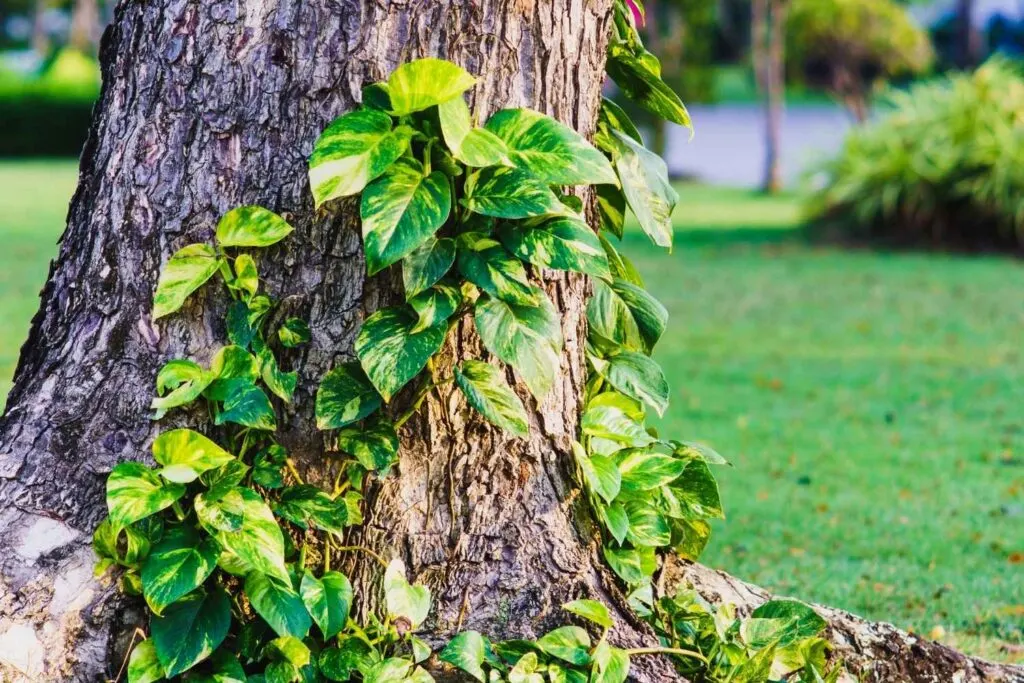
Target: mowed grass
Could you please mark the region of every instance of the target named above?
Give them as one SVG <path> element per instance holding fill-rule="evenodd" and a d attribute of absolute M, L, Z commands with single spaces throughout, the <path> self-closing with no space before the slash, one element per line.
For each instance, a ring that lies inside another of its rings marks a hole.
<path fill-rule="evenodd" d="M 9 392 L 21 347 L 28 333 L 31 320 L 39 305 L 39 294 L 46 280 L 49 263 L 57 254 L 57 242 L 65 223 L 68 206 L 77 178 L 77 163 L 69 161 L 12 162 L 0 160 L 0 278 L 0 318 L 4 323 L 0 328 L 0 405 Z"/>
<path fill-rule="evenodd" d="M 783 593 L 844 607 L 873 619 L 888 620 L 926 635 L 944 633 L 961 646 L 989 657 L 1019 661 L 1024 623 L 1024 351 L 1019 342 L 1024 323 L 1024 267 L 1010 259 L 843 251 L 806 245 L 794 228 L 799 214 L 794 196 L 766 199 L 745 191 L 683 187 L 677 215 L 677 247 L 671 256 L 652 248 L 636 230 L 628 236 L 625 250 L 633 256 L 650 289 L 670 310 L 669 328 L 656 353 L 670 380 L 673 401 L 660 427 L 665 434 L 708 442 L 736 465 L 719 473 L 729 520 L 719 525 L 703 561 Z"/>
<path fill-rule="evenodd" d="M 942 629 L 955 644 L 996 659 L 1022 659 L 1000 648 L 1022 642 L 1024 606 L 1024 351 L 1019 344 L 1024 323 L 1024 268 L 1010 259 L 848 252 L 808 246 L 795 233 L 800 211 L 793 196 L 766 199 L 744 191 L 682 186 L 676 250 L 669 256 L 649 246 L 636 231 L 627 236 L 624 250 L 634 258 L 652 290 L 671 311 L 670 327 L 656 353 L 672 384 L 672 404 L 660 427 L 666 435 L 707 441 L 736 465 L 719 472 L 729 519 L 718 526 L 704 561 L 783 593 L 832 604 L 928 634 Z M 0 338 L 0 391 L 6 391 L 62 226 L 77 172 L 74 162 L 0 164 L 0 311 L 7 323 Z"/>

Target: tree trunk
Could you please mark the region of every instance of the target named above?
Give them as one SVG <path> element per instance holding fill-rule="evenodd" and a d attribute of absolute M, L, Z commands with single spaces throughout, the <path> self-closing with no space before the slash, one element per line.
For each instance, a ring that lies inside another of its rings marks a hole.
<path fill-rule="evenodd" d="M 975 30 L 973 20 L 975 1 L 971 0 L 957 0 L 956 11 L 956 64 L 959 69 L 973 69 L 979 62 L 981 49 L 979 32 Z"/>

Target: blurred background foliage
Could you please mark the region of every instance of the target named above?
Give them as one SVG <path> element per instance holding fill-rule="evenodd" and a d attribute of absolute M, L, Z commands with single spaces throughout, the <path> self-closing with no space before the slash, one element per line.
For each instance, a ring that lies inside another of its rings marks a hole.
<path fill-rule="evenodd" d="M 636 116 L 649 143 L 664 156 L 682 197 L 674 217 L 678 248 L 668 260 L 628 230 L 624 247 L 651 277 L 649 288 L 670 309 L 676 333 L 658 348 L 673 391 L 665 428 L 712 444 L 737 466 L 721 478 L 730 521 L 719 528 L 706 556 L 708 563 L 771 588 L 885 620 L 989 657 L 1024 662 L 1024 356 L 1019 349 L 1024 273 L 1018 259 L 1024 243 L 1024 96 L 1019 60 L 1024 53 L 1024 0 L 646 0 L 645 40 L 691 111 L 697 135 Z M 0 267 L 0 399 L 6 392 L 63 224 L 100 79 L 97 57 L 101 29 L 113 14 L 114 0 L 0 0 Z M 925 248 L 921 254 L 889 251 L 891 246 Z M 952 249 L 1004 252 L 968 256 Z"/>

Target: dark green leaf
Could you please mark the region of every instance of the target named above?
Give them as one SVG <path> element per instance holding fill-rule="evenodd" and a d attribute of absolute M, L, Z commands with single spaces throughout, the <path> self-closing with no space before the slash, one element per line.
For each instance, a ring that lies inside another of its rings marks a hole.
<path fill-rule="evenodd" d="M 295 229 L 277 214 L 260 206 L 243 206 L 231 210 L 220 219 L 216 232 L 217 241 L 223 247 L 265 247 L 277 243 L 288 235 Z"/>
<path fill-rule="evenodd" d="M 423 165 L 413 159 L 404 158 L 398 160 L 380 177 L 368 185 L 363 193 L 361 204 L 362 230 L 368 273 L 372 275 L 398 261 L 423 244 L 444 224 L 450 214 L 451 198 L 448 179 L 438 171 L 426 175 Z"/>
<path fill-rule="evenodd" d="M 418 321 L 412 332 L 418 332 L 448 320 L 453 313 L 457 310 L 462 300 L 461 292 L 457 287 L 444 283 L 440 283 L 411 298 L 408 303 L 416 312 L 418 316 Z"/>
<path fill-rule="evenodd" d="M 229 306 L 226 318 L 228 337 L 231 344 L 244 349 L 248 348 L 252 342 L 257 332 L 251 325 L 249 321 L 249 309 L 245 301 L 235 301 Z"/>
<path fill-rule="evenodd" d="M 270 391 L 286 402 L 290 402 L 297 386 L 298 376 L 296 371 L 286 372 L 281 370 L 271 349 L 263 341 L 258 341 L 253 346 L 258 346 L 257 359 L 260 369 L 260 373 L 264 383 Z"/>
<path fill-rule="evenodd" d="M 520 223 L 505 223 L 500 232 L 501 241 L 511 253 L 520 259 L 541 267 L 585 273 L 604 279 L 611 279 L 607 257 L 595 233 L 581 219 L 566 217 L 558 217 L 533 226 Z"/>
<path fill-rule="evenodd" d="M 491 297 L 482 297 L 478 300 L 474 314 L 475 324 L 485 347 L 501 360 L 514 368 L 536 398 L 542 399 L 553 386 L 561 364 L 560 356 L 563 342 L 560 323 L 554 308 L 541 290 L 535 290 L 536 302 L 530 305 L 513 304 Z"/>
<path fill-rule="evenodd" d="M 152 639 L 160 663 L 167 677 L 171 678 L 188 670 L 211 655 L 226 637 L 231 622 L 230 599 L 225 591 L 217 587 L 206 592 L 198 591 L 167 607 L 162 616 L 154 616 L 151 620 Z"/>
<path fill-rule="evenodd" d="M 309 180 L 317 208 L 328 200 L 357 194 L 372 180 L 379 176 L 404 153 L 413 134 L 413 130 L 405 126 L 399 126 L 393 130 L 391 116 L 379 110 L 370 108 L 361 108 L 335 120 L 321 135 L 315 145 L 309 163 Z"/>
<path fill-rule="evenodd" d="M 550 117 L 532 110 L 519 108 L 499 110 L 488 121 L 485 128 L 504 141 L 509 150 L 509 157 L 515 166 L 527 171 L 529 175 L 547 185 L 585 185 L 616 182 L 615 174 L 606 157 L 575 131 Z"/>
<path fill-rule="evenodd" d="M 152 469 L 135 462 L 123 462 L 114 467 L 106 482 L 106 497 L 111 523 L 119 527 L 125 526 L 145 518 L 170 506 L 184 494 L 186 488 L 180 484 L 163 482 Z"/>
<path fill-rule="evenodd" d="M 523 264 L 507 252 L 499 242 L 480 233 L 465 233 L 459 236 L 457 262 L 459 271 L 471 282 L 492 296 L 508 302 L 532 306 L 538 302 L 539 293 L 529 282 Z"/>
<path fill-rule="evenodd" d="M 482 683 L 486 681 L 485 673 L 482 666 L 485 658 L 486 641 L 477 631 L 466 631 L 458 634 L 451 639 L 438 656 L 441 660 L 469 674 Z"/>
<path fill-rule="evenodd" d="M 168 530 L 160 542 L 154 546 L 142 567 L 141 578 L 144 597 L 155 614 L 160 615 L 164 609 L 202 585 L 215 568 L 219 550 L 211 539 L 201 540 L 195 531 L 187 527 Z"/>
<path fill-rule="evenodd" d="M 648 575 L 644 571 L 640 552 L 635 549 L 615 549 L 605 545 L 603 552 L 605 560 L 615 573 L 626 583 L 630 585 L 635 585 L 644 581 Z"/>
<path fill-rule="evenodd" d="M 629 529 L 629 520 L 624 507 L 621 503 L 615 502 L 602 509 L 601 514 L 608 530 L 616 541 L 621 545 L 625 540 Z"/>
<path fill-rule="evenodd" d="M 402 263 L 404 286 L 407 300 L 412 298 L 438 282 L 451 268 L 455 260 L 456 248 L 454 240 L 447 238 L 436 239 L 431 237 L 417 249 L 408 254 Z"/>
<path fill-rule="evenodd" d="M 181 308 L 187 298 L 213 276 L 218 270 L 222 262 L 212 246 L 205 244 L 192 244 L 184 247 L 173 254 L 161 272 L 155 293 L 152 314 L 154 320 L 174 312 Z"/>
<path fill-rule="evenodd" d="M 547 215 L 566 215 L 569 211 L 545 183 L 527 172 L 517 168 L 501 166 L 491 166 L 471 174 L 467 180 L 465 188 L 466 198 L 461 202 L 472 212 L 483 215 L 509 219 L 519 219 Z"/>
<path fill-rule="evenodd" d="M 367 375 L 385 401 L 389 400 L 424 368 L 429 358 L 440 350 L 447 332 L 447 325 L 443 323 L 419 332 L 413 332 L 417 322 L 416 316 L 408 308 L 402 307 L 383 308 L 364 322 L 356 341 L 356 352 Z"/>
<path fill-rule="evenodd" d="M 465 396 L 469 404 L 491 422 L 511 433 L 524 437 L 529 433 L 528 417 L 520 399 L 508 385 L 499 369 L 481 361 L 468 360 L 455 370 L 455 381 Z"/>
<path fill-rule="evenodd" d="M 392 422 L 381 418 L 362 428 L 352 427 L 342 429 L 338 434 L 338 449 L 352 456 L 367 470 L 376 471 L 383 477 L 398 458 L 399 439 Z"/>
<path fill-rule="evenodd" d="M 318 663 L 321 673 L 331 681 L 348 681 L 360 672 L 367 671 L 379 660 L 379 655 L 373 651 L 364 641 L 356 637 L 349 637 L 341 636 L 339 640 L 339 647 L 326 648 L 320 654 Z"/>
<path fill-rule="evenodd" d="M 253 608 L 271 627 L 280 636 L 292 636 L 300 639 L 306 637 L 311 625 L 311 619 L 299 595 L 286 585 L 279 583 L 263 573 L 256 571 L 246 577 L 244 590 Z"/>
<path fill-rule="evenodd" d="M 358 363 L 345 363 L 327 373 L 323 378 L 316 397 L 316 415 L 318 428 L 323 430 L 340 428 L 364 418 L 379 408 L 381 404 L 381 398 Z"/>
<path fill-rule="evenodd" d="M 338 634 L 344 628 L 353 599 L 353 589 L 347 577 L 336 571 L 326 571 L 319 580 L 307 570 L 303 576 L 300 587 L 300 594 L 308 611 L 323 634 L 325 639 L 329 640 Z"/>
<path fill-rule="evenodd" d="M 462 68 L 445 60 L 433 58 L 424 58 L 402 64 L 392 72 L 388 79 L 388 93 L 390 97 L 391 112 L 396 116 L 402 116 L 447 102 L 458 97 L 476 83 L 476 79 Z"/>
<path fill-rule="evenodd" d="M 640 59 L 626 45 L 614 44 L 609 46 L 606 70 L 611 79 L 619 86 L 625 96 L 648 111 L 664 119 L 688 128 L 692 128 L 690 116 L 682 102 L 673 90 L 665 84 L 647 56 L 649 52 Z"/>
<path fill-rule="evenodd" d="M 626 202 L 625 196 L 619 187 L 612 185 L 598 185 L 595 190 L 598 202 L 598 215 L 600 228 L 607 231 L 621 239 L 624 233 Z"/>

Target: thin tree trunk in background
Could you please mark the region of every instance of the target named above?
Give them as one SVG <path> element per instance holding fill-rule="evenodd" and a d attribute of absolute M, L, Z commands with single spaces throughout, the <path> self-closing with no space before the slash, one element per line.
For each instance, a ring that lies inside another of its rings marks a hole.
<path fill-rule="evenodd" d="M 648 0 L 644 3 L 646 20 L 645 42 L 648 49 L 657 57 L 663 58 L 665 54 L 662 41 L 658 0 Z M 655 154 L 664 157 L 667 149 L 667 122 L 660 117 L 654 116 L 651 122 L 652 132 L 649 147 Z"/>
<path fill-rule="evenodd" d="M 44 58 L 49 54 L 50 46 L 50 41 L 46 30 L 45 19 L 45 15 L 50 3 L 46 0 L 36 0 L 34 5 L 31 42 L 31 46 L 33 50 L 40 58 Z"/>
<path fill-rule="evenodd" d="M 69 32 L 68 45 L 86 54 L 94 54 L 102 28 L 100 16 L 99 0 L 75 0 L 72 11 Z"/>
<path fill-rule="evenodd" d="M 780 190 L 783 184 L 781 170 L 782 119 L 784 115 L 785 69 L 784 35 L 787 7 L 787 0 L 752 0 L 752 41 L 755 67 L 764 103 L 765 133 L 765 151 L 762 189 L 769 194 Z"/>
<path fill-rule="evenodd" d="M 956 9 L 956 58 L 957 66 L 962 69 L 970 69 L 976 67 L 980 60 L 980 37 L 973 24 L 974 9 L 975 5 L 974 0 L 957 0 Z"/>
<path fill-rule="evenodd" d="M 161 3 L 121 2 L 101 48 L 104 84 L 60 249 L 22 354 L 0 430 L 0 548 L 0 676 L 4 682 L 112 679 L 122 662 L 134 627 L 146 626 L 137 604 L 92 577 L 91 533 L 103 516 L 106 473 L 121 459 L 149 460 L 148 445 L 158 429 L 190 423 L 187 413 L 155 425 L 147 415 L 157 368 L 168 359 L 187 356 L 205 363 L 226 338 L 222 324 L 225 302 L 214 289 L 165 322 L 150 321 L 151 298 L 161 263 L 182 244 L 210 239 L 218 216 L 235 205 L 260 203 L 289 217 L 297 231 L 283 246 L 258 255 L 261 279 L 283 304 L 281 314 L 308 319 L 314 338 L 305 349 L 289 351 L 283 363 L 301 372 L 295 403 L 279 419 L 281 437 L 311 482 L 329 480 L 330 459 L 312 418 L 315 389 L 328 368 L 353 358 L 353 340 L 364 315 L 394 300 L 400 276 L 365 280 L 355 203 L 314 213 L 306 176 L 306 160 L 317 135 L 334 117 L 356 106 L 363 84 L 384 78 L 399 62 L 425 55 L 444 56 L 480 75 L 473 106 L 482 118 L 504 106 L 530 106 L 551 114 L 588 135 L 595 127 L 610 18 L 610 0 L 442 0 L 429 3 L 287 0 L 216 3 L 170 0 Z M 476 628 L 498 637 L 536 636 L 565 619 L 558 605 L 585 594 L 621 608 L 614 638 L 626 645 L 654 644 L 648 630 L 625 610 L 623 597 L 597 557 L 597 545 L 574 526 L 571 442 L 576 433 L 584 366 L 584 278 L 558 275 L 544 283 L 560 311 L 567 346 L 559 384 L 541 406 L 529 400 L 532 438 L 515 441 L 487 423 L 450 391 L 403 427 L 400 472 L 369 486 L 365 524 L 353 532 L 354 541 L 405 560 L 412 577 L 431 586 L 435 599 L 433 642 L 460 628 Z M 380 605 L 380 571 L 373 563 L 347 553 L 336 558 L 354 580 L 362 614 Z M 471 323 L 453 334 L 441 365 L 483 353 Z M 664 658 L 644 658 L 635 669 L 637 681 L 675 680 Z"/>

